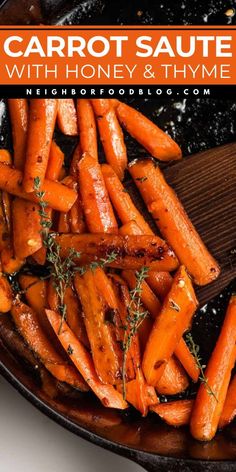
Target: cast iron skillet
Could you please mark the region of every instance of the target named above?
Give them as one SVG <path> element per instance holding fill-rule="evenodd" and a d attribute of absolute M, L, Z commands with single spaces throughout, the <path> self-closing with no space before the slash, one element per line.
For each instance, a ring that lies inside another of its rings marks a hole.
<path fill-rule="evenodd" d="M 43 412 L 71 431 L 92 442 L 135 461 L 150 471 L 173 472 L 180 469 L 184 472 L 197 471 L 234 471 L 236 455 L 236 425 L 232 424 L 209 443 L 202 444 L 192 439 L 185 428 L 175 430 L 160 422 L 155 414 L 143 419 L 135 412 L 121 413 L 121 425 L 101 427 L 100 420 L 105 415 L 108 422 L 118 413 L 102 409 L 93 397 L 84 397 L 79 394 L 71 398 L 64 394 L 55 401 L 46 398 L 41 389 L 37 374 L 9 353 L 0 339 L 0 371 L 13 386 Z M 192 0 L 191 5 L 186 1 L 175 3 L 168 1 L 155 5 L 153 1 L 141 0 L 130 2 L 123 0 L 116 1 L 90 0 L 81 2 L 60 0 L 56 2 L 49 0 L 43 2 L 24 0 L 20 1 L 11 0 L 2 2 L 0 13 L 0 24 L 43 23 L 84 24 L 193 24 L 226 24 L 235 22 L 235 17 L 230 19 L 223 13 L 233 5 L 233 1 L 218 1 L 216 9 L 214 0 L 206 1 Z M 235 140 L 236 102 L 205 99 L 187 100 L 157 99 L 141 101 L 135 99 L 132 104 L 171 133 L 182 147 L 185 156 L 198 151 Z M 195 339 L 200 346 L 204 361 L 208 358 L 217 337 L 229 295 L 235 286 L 235 282 L 220 295 L 200 310 L 193 328 Z M 0 139 L 1 147 L 11 147 L 11 141 L 6 108 L 1 117 L 0 130 Z M 130 158 L 135 157 L 143 152 L 130 138 L 126 137 Z M 73 139 L 62 138 L 58 135 L 59 143 L 69 155 L 75 143 Z M 85 422 L 82 412 L 84 408 L 91 413 L 90 422 Z M 195 390 L 191 388 L 184 394 L 191 397 Z M 4 110 L 3 100 L 0 109 Z"/>

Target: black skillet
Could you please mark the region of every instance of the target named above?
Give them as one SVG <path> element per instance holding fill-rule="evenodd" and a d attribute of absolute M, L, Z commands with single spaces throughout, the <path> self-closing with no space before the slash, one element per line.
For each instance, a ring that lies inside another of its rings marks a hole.
<path fill-rule="evenodd" d="M 236 424 L 232 425 L 219 434 L 210 443 L 202 444 L 192 439 L 186 429 L 175 430 L 163 424 L 153 415 L 143 420 L 134 412 L 122 414 L 122 423 L 117 426 L 102 428 L 99 424 L 99 420 L 104 414 L 103 408 L 99 406 L 93 398 L 68 398 L 64 395 L 53 401 L 46 399 L 41 390 L 37 375 L 10 354 L 1 342 L 0 347 L 0 371 L 19 391 L 44 413 L 71 431 L 92 442 L 135 461 L 150 471 L 170 472 L 180 470 L 187 472 L 193 471 L 226 472 L 235 471 L 236 447 Z M 158 2 L 143 0 L 128 2 L 124 0 L 115 1 L 95 0 L 82 1 L 46 0 L 42 2 L 25 0 L 9 0 L 1 3 L 0 24 L 44 23 L 85 24 L 236 24 L 236 15 L 228 17 L 225 13 L 235 5 L 233 1 L 198 0 L 174 2 L 168 1 Z M 170 133 L 181 145 L 185 156 L 206 149 L 235 140 L 236 101 L 228 101 L 207 99 L 175 100 L 156 99 L 142 101 L 134 100 L 133 104 Z M 204 360 L 208 357 L 217 336 L 229 294 L 235 284 L 231 284 L 224 292 L 199 311 L 198 320 L 194 327 L 194 337 L 200 345 Z M 11 143 L 6 111 L 2 116 L 0 134 L 1 147 L 10 147 Z M 75 415 L 76 406 L 93 412 L 92 421 L 88 426 L 81 415 Z M 139 155 L 141 151 L 131 139 L 126 138 L 130 157 Z M 61 144 L 69 154 L 74 144 L 73 140 L 63 139 L 58 136 Z M 185 394 L 189 396 L 194 395 L 194 388 Z"/>

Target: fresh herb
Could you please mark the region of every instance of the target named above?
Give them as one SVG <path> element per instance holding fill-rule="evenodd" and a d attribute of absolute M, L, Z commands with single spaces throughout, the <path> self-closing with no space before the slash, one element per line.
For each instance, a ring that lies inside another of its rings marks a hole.
<path fill-rule="evenodd" d="M 180 312 L 180 308 L 178 304 L 172 300 L 170 300 L 170 307 L 177 312 Z"/>
<path fill-rule="evenodd" d="M 139 183 L 142 183 L 147 180 L 147 177 L 145 176 L 141 177 L 138 177 L 134 180 L 141 182 Z"/>
<path fill-rule="evenodd" d="M 126 370 L 127 354 L 130 348 L 132 341 L 144 319 L 148 315 L 148 311 L 143 310 L 141 301 L 142 289 L 142 283 L 148 277 L 149 268 L 144 266 L 140 270 L 135 272 L 136 278 L 136 284 L 133 290 L 130 291 L 130 302 L 126 319 L 126 324 L 124 327 L 124 337 L 122 349 L 123 349 L 123 363 L 122 368 L 123 390 L 123 394 L 124 400 L 126 397 Z"/>
<path fill-rule="evenodd" d="M 194 357 L 196 362 L 196 365 L 200 371 L 200 374 L 199 379 L 204 385 L 206 389 L 208 394 L 213 396 L 218 403 L 218 400 L 214 392 L 210 386 L 207 378 L 205 375 L 204 370 L 206 366 L 202 364 L 202 360 L 199 353 L 200 348 L 199 347 L 194 341 L 191 333 L 189 332 L 186 336 L 186 340 L 191 353 Z"/>
<path fill-rule="evenodd" d="M 115 251 L 112 251 L 106 258 L 102 258 L 96 261 L 92 261 L 89 265 L 86 265 L 81 267 L 77 267 L 76 270 L 80 275 L 84 275 L 87 270 L 92 270 L 93 272 L 98 268 L 103 268 L 112 263 L 117 259 L 118 255 Z"/>

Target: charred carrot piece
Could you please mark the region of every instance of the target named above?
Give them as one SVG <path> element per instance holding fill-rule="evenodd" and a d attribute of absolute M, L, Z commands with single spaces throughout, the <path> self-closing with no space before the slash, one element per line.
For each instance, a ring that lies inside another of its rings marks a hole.
<path fill-rule="evenodd" d="M 3 313 L 7 313 L 11 309 L 13 298 L 11 287 L 11 286 L 7 278 L 3 275 L 1 265 L 0 266 L 0 312 Z"/>
<path fill-rule="evenodd" d="M 86 227 L 82 205 L 80 194 L 78 194 L 78 197 L 76 201 L 69 212 L 69 219 L 70 229 L 71 233 L 75 233 L 79 234 L 87 232 L 86 231 Z"/>
<path fill-rule="evenodd" d="M 28 104 L 26 99 L 8 99 L 8 105 L 10 116 L 11 125 L 12 131 L 13 144 L 14 156 L 14 167 L 20 170 L 23 170 L 25 162 L 26 148 L 27 137 L 28 121 Z"/>
<path fill-rule="evenodd" d="M 1 252 L 1 261 L 2 269 L 3 273 L 9 274 L 13 274 L 18 272 L 25 263 L 25 259 L 18 259 L 14 253 L 12 246 L 7 248 L 4 248 Z"/>
<path fill-rule="evenodd" d="M 193 382 L 197 382 L 199 377 L 200 371 L 196 363 L 196 361 L 194 357 L 191 353 L 186 343 L 183 338 L 182 338 L 177 345 L 175 349 L 175 355 L 181 363 L 184 368 Z"/>
<path fill-rule="evenodd" d="M 93 108 L 90 101 L 86 99 L 77 99 L 77 109 L 78 123 L 80 138 L 80 142 L 81 150 L 82 154 L 86 152 L 91 156 L 97 160 L 98 160 L 97 137 L 96 122 L 94 114 Z"/>
<path fill-rule="evenodd" d="M 140 192 L 160 231 L 174 250 L 181 263 L 186 267 L 198 285 L 204 285 L 213 281 L 218 277 L 220 270 L 218 265 L 207 249 L 188 217 L 182 205 L 173 190 L 168 186 L 160 169 L 155 166 L 154 162 L 150 159 L 134 161 L 129 165 L 129 170 Z"/>
<path fill-rule="evenodd" d="M 16 198 L 12 204 L 13 235 L 13 239 L 14 251 L 17 258 L 23 259 L 35 253 L 38 249 L 42 247 L 42 237 L 40 233 L 41 227 L 40 222 L 39 207 L 35 204 L 19 198 Z"/>
<path fill-rule="evenodd" d="M 41 327 L 40 327 L 36 313 L 29 307 L 16 298 L 13 303 L 11 313 L 14 321 L 19 331 L 26 341 L 31 349 L 37 354 L 41 361 L 51 374 L 59 380 L 67 383 L 83 391 L 87 391 L 88 389 L 86 384 L 83 379 L 73 367 L 59 355 L 45 335 Z"/>
<path fill-rule="evenodd" d="M 234 375 L 233 379 L 232 379 L 228 389 L 222 412 L 220 418 L 219 424 L 219 428 L 223 428 L 233 420 L 236 414 L 236 375 Z"/>
<path fill-rule="evenodd" d="M 216 432 L 223 409 L 230 380 L 231 372 L 234 366 L 236 357 L 236 296 L 233 294 L 229 302 L 221 332 L 213 352 L 207 366 L 206 371 L 207 384 L 201 384 L 198 391 L 191 418 L 190 426 L 193 437 L 202 441 L 208 441 L 212 439 Z"/>
<path fill-rule="evenodd" d="M 65 321 L 63 323 L 63 327 L 59 335 L 59 329 L 61 322 L 61 318 L 59 314 L 50 310 L 46 310 L 47 316 L 65 351 L 70 347 L 70 351 L 71 353 L 70 358 L 90 387 L 103 404 L 104 406 L 112 408 L 124 409 L 127 408 L 127 404 L 123 399 L 121 394 L 111 385 L 106 385 L 101 382 L 97 376 L 91 356 L 69 328 Z"/>
<path fill-rule="evenodd" d="M 64 154 L 60 148 L 56 143 L 55 141 L 52 141 L 50 149 L 49 158 L 45 177 L 50 180 L 54 180 L 54 181 L 59 179 L 60 174 L 64 161 Z"/>
<path fill-rule="evenodd" d="M 73 152 L 73 153 L 70 165 L 70 175 L 76 180 L 77 180 L 78 174 L 78 164 L 82 156 L 81 148 L 80 143 L 78 143 L 75 148 Z"/>
<path fill-rule="evenodd" d="M 174 402 L 160 403 L 150 407 L 151 411 L 155 412 L 162 419 L 168 424 L 175 427 L 178 427 L 189 424 L 194 402 L 193 400 L 179 400 Z"/>
<path fill-rule="evenodd" d="M 57 113 L 57 100 L 53 99 L 31 99 L 30 102 L 29 119 L 29 123 L 27 136 L 26 157 L 24 169 L 23 187 L 26 192 L 34 192 L 34 181 L 37 176 L 40 179 L 41 185 L 43 184 L 47 167 L 49 155 L 55 124 Z"/>
<path fill-rule="evenodd" d="M 182 155 L 181 149 L 173 139 L 150 120 L 138 111 L 124 103 L 115 100 L 113 103 L 118 118 L 121 124 L 128 132 L 136 140 L 155 158 L 165 161 L 181 159 Z"/>
<path fill-rule="evenodd" d="M 120 126 L 113 107 L 111 103 L 108 99 L 91 99 L 92 104 L 97 120 L 100 138 L 103 146 L 107 162 L 108 162 L 117 174 L 120 179 L 122 180 L 124 176 L 124 172 L 127 166 L 127 153 L 122 130 Z"/>
<path fill-rule="evenodd" d="M 78 130 L 77 117 L 75 105 L 73 99 L 58 99 L 57 121 L 59 129 L 63 134 L 71 136 L 75 136 L 78 134 Z"/>
<path fill-rule="evenodd" d="M 174 353 L 176 346 L 179 342 L 184 332 L 188 329 L 193 315 L 197 307 L 197 300 L 189 277 L 184 267 L 185 266 L 181 266 L 174 278 L 173 284 L 171 289 L 165 300 L 160 313 L 156 319 L 149 337 L 146 348 L 144 353 L 142 365 L 144 374 L 149 385 L 155 386 L 161 377 L 167 362 Z"/>
<path fill-rule="evenodd" d="M 106 323 L 106 311 L 111 309 L 110 308 L 102 294 L 103 293 L 98 291 L 95 282 L 96 272 L 88 271 L 81 277 L 76 275 L 74 283 L 81 303 L 84 315 L 84 321 L 90 345 L 95 368 L 98 376 L 103 383 L 114 385 L 121 377 L 120 366 L 120 357 L 117 344 L 115 341 L 112 330 L 110 328 L 109 323 Z M 111 283 L 107 278 L 107 284 Z"/>
<path fill-rule="evenodd" d="M 85 153 L 80 161 L 78 165 L 79 177 L 79 187 L 87 226 L 90 232 L 95 233 L 103 232 L 110 233 L 117 233 L 118 229 L 116 221 L 103 178 L 100 165 L 96 160 L 87 153 Z"/>
<path fill-rule="evenodd" d="M 45 179 L 44 183 L 42 186 L 41 191 L 45 192 L 44 199 L 48 204 L 52 208 L 56 210 L 65 212 L 69 211 L 75 202 L 77 198 L 77 194 L 75 191 L 60 183 Z M 24 192 L 22 185 L 22 172 L 19 171 L 1 163 L 0 164 L 0 189 L 4 190 L 11 194 L 32 202 L 38 202 L 38 199 L 34 192 L 30 193 Z"/>
<path fill-rule="evenodd" d="M 4 191 L 0 191 L 0 251 L 8 247 L 11 243 L 11 231 L 12 227 L 11 222 L 11 204 L 10 197 L 8 193 Z"/>

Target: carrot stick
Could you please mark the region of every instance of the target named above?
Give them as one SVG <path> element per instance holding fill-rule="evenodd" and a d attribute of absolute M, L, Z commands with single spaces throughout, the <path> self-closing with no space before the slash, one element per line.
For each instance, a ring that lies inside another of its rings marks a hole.
<path fill-rule="evenodd" d="M 126 104 L 117 100 L 112 102 L 115 106 L 115 111 L 120 122 L 132 137 L 138 141 L 152 156 L 164 161 L 181 159 L 182 155 L 181 149 L 175 141 L 167 134 L 141 113 Z"/>
<path fill-rule="evenodd" d="M 52 141 L 50 149 L 49 157 L 45 177 L 50 180 L 58 180 L 64 161 L 64 154 L 60 148 L 56 143 L 55 141 Z"/>
<path fill-rule="evenodd" d="M 184 368 L 193 381 L 193 382 L 197 382 L 199 377 L 200 371 L 198 367 L 197 366 L 196 361 L 194 357 L 190 351 L 186 343 L 182 337 L 181 339 L 175 348 L 175 355 L 181 363 Z"/>
<path fill-rule="evenodd" d="M 223 428 L 233 420 L 236 414 L 236 375 L 234 375 L 233 379 L 232 379 L 228 389 L 222 412 L 220 418 L 219 424 L 219 428 Z"/>
<path fill-rule="evenodd" d="M 156 385 L 156 389 L 159 394 L 166 395 L 175 395 L 181 393 L 186 390 L 189 385 L 188 378 L 184 370 L 180 364 L 175 357 L 171 357 L 167 364 L 161 377 Z"/>
<path fill-rule="evenodd" d="M 76 192 L 72 189 L 71 189 L 60 183 L 45 179 L 44 183 L 42 186 L 41 191 L 45 192 L 44 200 L 47 202 L 50 207 L 56 210 L 65 212 L 69 211 L 73 204 L 75 203 L 77 196 Z M 0 163 L 0 189 L 4 190 L 11 194 L 33 202 L 38 202 L 38 198 L 36 196 L 34 192 L 30 193 L 24 192 L 22 185 L 22 172 L 12 168 L 4 164 Z"/>
<path fill-rule="evenodd" d="M 195 282 L 199 285 L 204 285 L 211 282 L 218 277 L 220 270 L 218 264 L 210 254 L 201 239 L 188 217 L 185 211 L 173 190 L 167 184 L 159 168 L 157 168 L 152 160 L 146 159 L 147 160 L 134 161 L 129 165 L 129 170 L 140 192 L 160 231 L 174 250 L 181 263 L 186 266 L 189 272 L 193 277 Z"/>
<path fill-rule="evenodd" d="M 26 159 L 24 169 L 23 187 L 26 193 L 34 191 L 34 180 L 37 176 L 40 179 L 41 185 L 43 184 L 47 167 L 52 138 L 55 126 L 57 111 L 57 100 L 53 99 L 30 99 L 29 124 L 27 138 Z"/>
<path fill-rule="evenodd" d="M 31 255 L 35 252 L 42 247 L 42 237 L 40 233 L 41 227 L 40 222 L 39 207 L 35 204 L 19 198 L 16 198 L 12 204 L 13 233 L 13 239 L 14 251 L 17 258 L 23 259 Z"/>
<path fill-rule="evenodd" d="M 84 153 L 78 165 L 79 177 L 79 187 L 87 226 L 90 232 L 95 233 L 103 232 L 110 233 L 117 233 L 118 229 L 116 221 L 103 178 L 100 165 L 96 160 L 87 153 Z"/>
<path fill-rule="evenodd" d="M 15 256 L 12 246 L 7 248 L 4 248 L 1 252 L 1 261 L 2 269 L 3 273 L 9 274 L 13 274 L 18 272 L 25 263 L 25 260 L 20 259 Z"/>
<path fill-rule="evenodd" d="M 89 100 L 85 99 L 77 99 L 77 109 L 78 123 L 80 138 L 80 142 L 81 150 L 82 154 L 86 152 L 91 156 L 97 160 L 98 160 L 97 140 L 97 136 L 96 123 L 93 109 L 91 104 Z"/>
<path fill-rule="evenodd" d="M 175 427 L 178 427 L 189 424 L 191 414 L 194 402 L 193 400 L 179 400 L 171 402 L 164 403 L 160 403 L 156 405 L 150 407 L 151 411 L 156 413 L 168 424 Z"/>
<path fill-rule="evenodd" d="M 68 234 L 56 235 L 55 239 L 60 246 L 60 253 L 62 258 L 67 257 L 72 247 L 80 253 L 80 258 L 74 260 L 81 264 L 87 263 L 114 255 L 114 260 L 107 263 L 107 266 L 122 269 L 139 269 L 144 266 L 150 267 L 150 270 L 173 270 L 177 268 L 178 263 L 171 249 L 157 236 L 124 236 L 112 234 L 97 233 L 99 234 Z"/>
<path fill-rule="evenodd" d="M 26 99 L 8 99 L 8 105 L 10 116 L 11 125 L 12 131 L 13 144 L 14 154 L 14 165 L 16 169 L 23 170 L 25 161 L 26 145 L 27 138 L 28 118 L 28 104 Z"/>
<path fill-rule="evenodd" d="M 42 313 L 45 309 L 46 305 L 46 281 L 39 278 L 39 277 L 27 274 L 19 274 L 19 281 L 21 289 L 25 292 L 25 296 L 27 301 L 30 306 L 38 315 Z M 47 320 L 46 315 L 45 318 Z"/>
<path fill-rule="evenodd" d="M 0 312 L 3 313 L 7 313 L 11 309 L 13 297 L 12 293 L 11 286 L 8 280 L 3 274 L 1 270 L 1 265 L 0 267 Z"/>
<path fill-rule="evenodd" d="M 188 329 L 190 323 L 193 315 L 197 307 L 197 302 L 193 288 L 189 277 L 186 272 L 185 268 L 181 266 L 174 278 L 173 284 L 171 289 L 165 300 L 160 313 L 156 319 L 149 337 L 146 348 L 144 353 L 142 365 L 144 374 L 149 385 L 155 386 L 160 378 L 168 361 L 173 354 L 176 346 L 179 342 L 184 331 Z"/>
<path fill-rule="evenodd" d="M 68 351 L 69 345 L 71 354 L 70 357 L 71 360 L 79 371 L 95 394 L 100 399 L 104 406 L 112 408 L 124 409 L 127 407 L 127 403 L 123 399 L 120 393 L 116 391 L 112 385 L 104 385 L 99 379 L 94 368 L 91 356 L 75 336 L 64 320 L 63 327 L 59 335 L 59 329 L 61 322 L 61 318 L 59 314 L 50 310 L 45 310 L 48 318 L 64 349 Z"/>
<path fill-rule="evenodd" d="M 171 286 L 173 282 L 172 276 L 167 272 L 150 272 L 146 280 L 149 285 L 153 291 L 158 297 L 162 302 L 167 295 L 171 288 Z"/>
<path fill-rule="evenodd" d="M 224 405 L 230 380 L 231 371 L 234 366 L 236 357 L 236 295 L 232 295 L 230 300 L 220 335 L 218 339 L 215 347 L 207 366 L 206 371 L 207 384 L 201 384 L 198 391 L 193 410 L 190 425 L 193 437 L 202 441 L 210 441 L 215 435 Z"/>
<path fill-rule="evenodd" d="M 69 215 L 68 213 L 60 212 L 58 222 L 58 232 L 61 233 L 68 233 L 70 232 Z"/>
<path fill-rule="evenodd" d="M 154 234 L 150 227 L 136 207 L 133 202 L 129 194 L 125 190 L 117 175 L 110 165 L 104 164 L 101 167 L 103 176 L 107 190 L 113 206 L 115 209 L 120 219 L 123 224 L 129 223 L 131 220 L 135 222 L 141 230 L 143 235 Z"/>
<path fill-rule="evenodd" d="M 91 271 L 87 271 L 82 278 L 76 274 L 74 282 L 82 307 L 84 315 L 84 321 L 90 345 L 95 368 L 98 376 L 103 383 L 114 385 L 121 377 L 120 366 L 121 368 L 120 358 L 120 354 L 118 350 L 118 346 L 114 337 L 110 324 L 106 322 L 106 315 L 107 311 L 110 312 L 110 308 L 106 301 L 102 291 L 98 290 L 95 282 L 96 274 Z M 110 282 L 107 278 L 107 286 Z"/>
<path fill-rule="evenodd" d="M 113 107 L 108 99 L 95 99 L 91 100 L 94 111 L 97 118 L 98 127 L 101 141 L 103 146 L 107 162 L 109 163 L 117 174 L 120 179 L 122 180 L 124 176 L 124 172 L 127 166 L 127 155 L 126 148 L 123 135 L 122 130 L 117 119 L 116 114 Z"/>
<path fill-rule="evenodd" d="M 26 341 L 31 349 L 37 354 L 41 361 L 51 374 L 59 380 L 67 383 L 83 391 L 88 391 L 87 386 L 83 379 L 73 367 L 59 355 L 45 335 L 39 324 L 36 313 L 29 307 L 16 298 L 13 303 L 11 313 L 14 321 L 19 331 Z"/>
<path fill-rule="evenodd" d="M 63 134 L 71 136 L 76 136 L 78 133 L 77 117 L 75 105 L 73 99 L 58 99 L 57 121 L 59 129 Z"/>
<path fill-rule="evenodd" d="M 78 143 L 75 148 L 73 153 L 70 165 L 70 175 L 76 180 L 77 180 L 78 174 L 78 164 L 82 156 L 81 148 L 80 143 Z"/>
<path fill-rule="evenodd" d="M 86 225 L 85 223 L 84 216 L 80 194 L 78 194 L 78 197 L 76 201 L 69 212 L 69 219 L 70 229 L 71 233 L 75 233 L 79 234 L 87 232 L 86 231 Z"/>
<path fill-rule="evenodd" d="M 0 251 L 9 246 L 11 242 L 11 225 L 11 204 L 10 197 L 8 193 L 4 191 L 0 191 Z"/>

